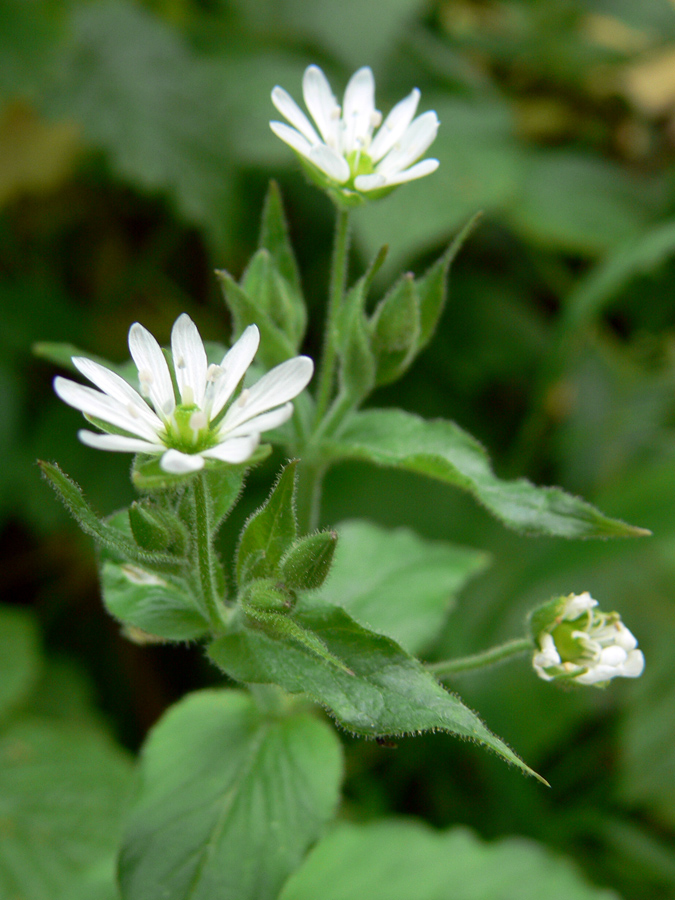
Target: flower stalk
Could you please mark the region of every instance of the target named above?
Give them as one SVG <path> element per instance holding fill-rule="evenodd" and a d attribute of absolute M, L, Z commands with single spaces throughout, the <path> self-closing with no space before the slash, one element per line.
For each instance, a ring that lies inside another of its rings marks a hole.
<path fill-rule="evenodd" d="M 488 649 L 479 653 L 453 659 L 427 664 L 426 668 L 440 679 L 453 675 L 488 667 L 505 662 L 512 658 L 533 652 L 533 642 L 528 638 L 519 638 Z"/>
<path fill-rule="evenodd" d="M 203 474 L 199 473 L 193 479 L 191 485 L 191 496 L 193 508 L 193 525 L 195 564 L 199 577 L 200 589 L 205 609 L 215 635 L 222 631 L 228 617 L 228 612 L 218 589 L 214 564 L 212 516 L 212 506 Z"/>

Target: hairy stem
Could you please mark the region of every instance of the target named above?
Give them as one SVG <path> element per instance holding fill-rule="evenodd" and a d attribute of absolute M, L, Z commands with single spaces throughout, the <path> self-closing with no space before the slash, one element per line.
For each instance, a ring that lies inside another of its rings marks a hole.
<path fill-rule="evenodd" d="M 327 410 L 332 398 L 337 350 L 336 343 L 336 320 L 343 301 L 346 282 L 349 242 L 349 210 L 338 208 L 330 280 L 327 312 L 325 326 L 323 353 L 319 375 L 316 414 L 316 425 L 320 423 Z"/>
<path fill-rule="evenodd" d="M 222 631 L 226 615 L 226 611 L 218 590 L 214 568 L 213 545 L 212 507 L 204 477 L 201 473 L 195 476 L 191 484 L 194 515 L 194 545 L 196 553 L 196 564 L 204 607 L 215 633 Z"/>
<path fill-rule="evenodd" d="M 484 668 L 501 663 L 509 659 L 532 651 L 533 645 L 529 638 L 519 638 L 476 654 L 438 662 L 426 665 L 426 668 L 439 678 L 443 678 L 451 675 Z"/>

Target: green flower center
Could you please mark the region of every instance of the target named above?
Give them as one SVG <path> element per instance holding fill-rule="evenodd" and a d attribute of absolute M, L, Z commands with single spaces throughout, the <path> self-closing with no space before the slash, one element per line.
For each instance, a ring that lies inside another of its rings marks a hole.
<path fill-rule="evenodd" d="M 585 656 L 585 649 L 582 641 L 578 638 L 573 637 L 571 633 L 585 630 L 586 620 L 585 616 L 573 621 L 564 621 L 555 627 L 551 633 L 557 650 L 560 656 L 562 662 L 573 662 L 577 663 Z"/>
<path fill-rule="evenodd" d="M 375 170 L 374 165 L 370 157 L 366 152 L 355 150 L 350 153 L 345 157 L 349 165 L 351 173 L 351 177 L 349 183 L 352 187 L 355 178 L 360 175 L 366 175 L 373 174 Z"/>
<path fill-rule="evenodd" d="M 181 404 L 174 410 L 171 422 L 167 428 L 165 441 L 167 446 L 185 453 L 197 453 L 216 445 L 218 441 L 217 433 L 210 428 L 207 416 L 196 404 Z"/>

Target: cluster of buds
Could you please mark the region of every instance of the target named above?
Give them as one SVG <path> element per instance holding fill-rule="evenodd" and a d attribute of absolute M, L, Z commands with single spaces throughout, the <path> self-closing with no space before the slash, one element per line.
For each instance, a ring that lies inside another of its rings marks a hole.
<path fill-rule="evenodd" d="M 616 612 L 607 613 L 597 610 L 598 605 L 588 592 L 554 598 L 530 615 L 530 632 L 537 648 L 533 657 L 533 666 L 539 677 L 547 681 L 565 680 L 588 685 L 604 686 L 615 677 L 638 677 L 644 669 L 644 655 L 637 648 L 637 640 Z"/>

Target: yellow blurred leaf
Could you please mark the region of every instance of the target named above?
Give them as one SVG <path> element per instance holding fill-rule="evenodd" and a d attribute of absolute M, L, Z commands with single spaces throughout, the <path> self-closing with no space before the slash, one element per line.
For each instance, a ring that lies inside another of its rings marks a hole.
<path fill-rule="evenodd" d="M 28 106 L 19 102 L 7 105 L 0 117 L 0 206 L 26 192 L 45 192 L 54 189 L 69 175 L 80 149 L 78 126 L 68 122 L 49 123 L 43 120 Z"/>
<path fill-rule="evenodd" d="M 672 45 L 663 51 L 629 68 L 626 72 L 624 78 L 626 92 L 631 101 L 643 112 L 650 115 L 659 115 L 665 113 L 675 105 L 675 47 Z"/>

